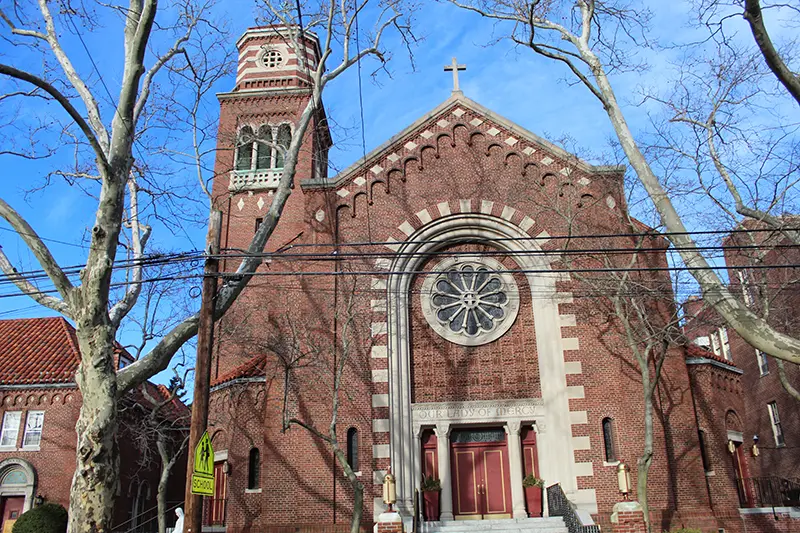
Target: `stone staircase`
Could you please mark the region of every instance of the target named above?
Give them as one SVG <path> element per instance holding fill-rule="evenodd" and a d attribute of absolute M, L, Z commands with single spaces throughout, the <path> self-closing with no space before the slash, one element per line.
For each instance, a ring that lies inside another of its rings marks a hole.
<path fill-rule="evenodd" d="M 422 522 L 419 529 L 420 533 L 480 533 L 484 532 L 495 533 L 569 533 L 562 517 L 543 518 L 504 519 L 490 520 L 479 520 Z"/>

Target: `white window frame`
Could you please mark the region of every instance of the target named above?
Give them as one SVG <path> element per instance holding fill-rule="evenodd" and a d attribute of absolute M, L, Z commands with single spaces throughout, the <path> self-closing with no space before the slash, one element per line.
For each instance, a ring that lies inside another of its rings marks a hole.
<path fill-rule="evenodd" d="M 22 411 L 6 411 L 3 416 L 2 428 L 0 431 L 0 449 L 16 448 L 19 438 L 19 430 L 22 418 Z M 9 437 L 10 443 L 5 444 L 7 435 Z M 12 418 L 16 418 L 16 423 L 11 421 Z M 11 439 L 11 435 L 13 435 L 13 440 Z"/>
<path fill-rule="evenodd" d="M 24 449 L 38 449 L 41 443 L 45 411 L 28 411 L 26 415 L 26 421 L 22 447 Z M 38 428 L 31 426 L 31 422 L 38 416 L 41 416 Z M 35 443 L 29 443 L 28 441 L 29 437 L 33 437 L 38 435 L 38 437 Z"/>
<path fill-rule="evenodd" d="M 711 349 L 714 355 L 720 356 L 720 342 L 719 335 L 718 331 L 714 331 L 709 334 L 711 345 Z"/>
<path fill-rule="evenodd" d="M 785 447 L 785 439 L 779 416 L 777 404 L 774 401 L 767 404 L 769 416 L 772 428 L 773 435 L 776 447 Z"/>
<path fill-rule="evenodd" d="M 769 374 L 768 357 L 761 351 L 757 349 L 755 351 L 759 368 L 760 376 L 764 376 Z"/>
<path fill-rule="evenodd" d="M 723 327 L 719 329 L 720 340 L 722 355 L 727 361 L 732 361 L 732 358 L 727 328 Z"/>

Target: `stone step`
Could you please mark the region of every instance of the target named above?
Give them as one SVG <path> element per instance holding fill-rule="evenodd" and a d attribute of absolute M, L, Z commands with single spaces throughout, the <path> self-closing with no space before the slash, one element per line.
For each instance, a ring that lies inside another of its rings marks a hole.
<path fill-rule="evenodd" d="M 567 533 L 567 529 L 562 518 L 558 517 L 546 518 L 508 519 L 463 521 L 429 522 L 421 523 L 420 533 L 476 533 L 485 531 L 492 533 Z"/>

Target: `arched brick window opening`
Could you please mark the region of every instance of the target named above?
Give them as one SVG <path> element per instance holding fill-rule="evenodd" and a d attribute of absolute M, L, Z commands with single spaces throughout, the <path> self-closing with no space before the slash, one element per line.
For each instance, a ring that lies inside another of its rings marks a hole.
<path fill-rule="evenodd" d="M 259 449 L 254 447 L 250 451 L 248 465 L 248 489 L 252 490 L 260 488 L 260 468 L 261 464 L 260 457 L 260 453 Z"/>
<path fill-rule="evenodd" d="M 358 435 L 358 430 L 354 427 L 350 427 L 347 432 L 347 460 L 352 470 L 356 472 L 360 470 L 359 464 Z"/>
<path fill-rule="evenodd" d="M 291 139 L 291 127 L 287 124 L 281 124 L 278 128 L 276 141 L 279 146 L 288 149 Z M 276 154 L 276 161 L 275 168 L 280 169 L 284 167 L 284 155 L 283 151 L 279 149 Z"/>
<path fill-rule="evenodd" d="M 236 162 L 235 166 L 236 170 L 250 170 L 252 166 L 253 139 L 254 133 L 250 126 L 245 126 L 240 129 L 238 140 L 238 146 L 236 154 Z"/>
<path fill-rule="evenodd" d="M 702 462 L 703 466 L 705 472 L 712 472 L 712 467 L 708 452 L 706 438 L 706 434 L 704 430 L 698 430 L 698 435 L 701 457 Z"/>
<path fill-rule="evenodd" d="M 618 461 L 615 438 L 613 419 L 609 417 L 605 417 L 602 421 L 603 440 L 604 444 L 605 461 L 610 463 Z"/>

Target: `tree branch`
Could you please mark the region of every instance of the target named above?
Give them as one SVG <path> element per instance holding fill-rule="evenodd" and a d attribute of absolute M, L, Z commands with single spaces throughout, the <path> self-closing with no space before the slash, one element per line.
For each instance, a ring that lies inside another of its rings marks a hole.
<path fill-rule="evenodd" d="M 43 79 L 24 71 L 15 68 L 9 65 L 0 64 L 0 74 L 24 81 L 42 89 L 54 98 L 69 115 L 81 130 L 87 139 L 93 149 L 102 169 L 108 173 L 109 164 L 104 151 L 102 145 L 96 136 L 93 130 L 67 98 L 51 84 Z"/>
<path fill-rule="evenodd" d="M 66 302 L 70 301 L 74 288 L 72 284 L 59 265 L 47 247 L 35 231 L 22 216 L 0 197 L 0 217 L 6 220 L 12 227 L 31 251 L 50 279 L 61 296 Z M 10 273 L 4 269 L 6 275 Z"/>
<path fill-rule="evenodd" d="M 798 104 L 800 104 L 800 77 L 794 74 L 785 63 L 772 42 L 764 23 L 762 11 L 759 0 L 745 0 L 744 18 L 749 23 L 752 34 L 769 68 Z"/>

